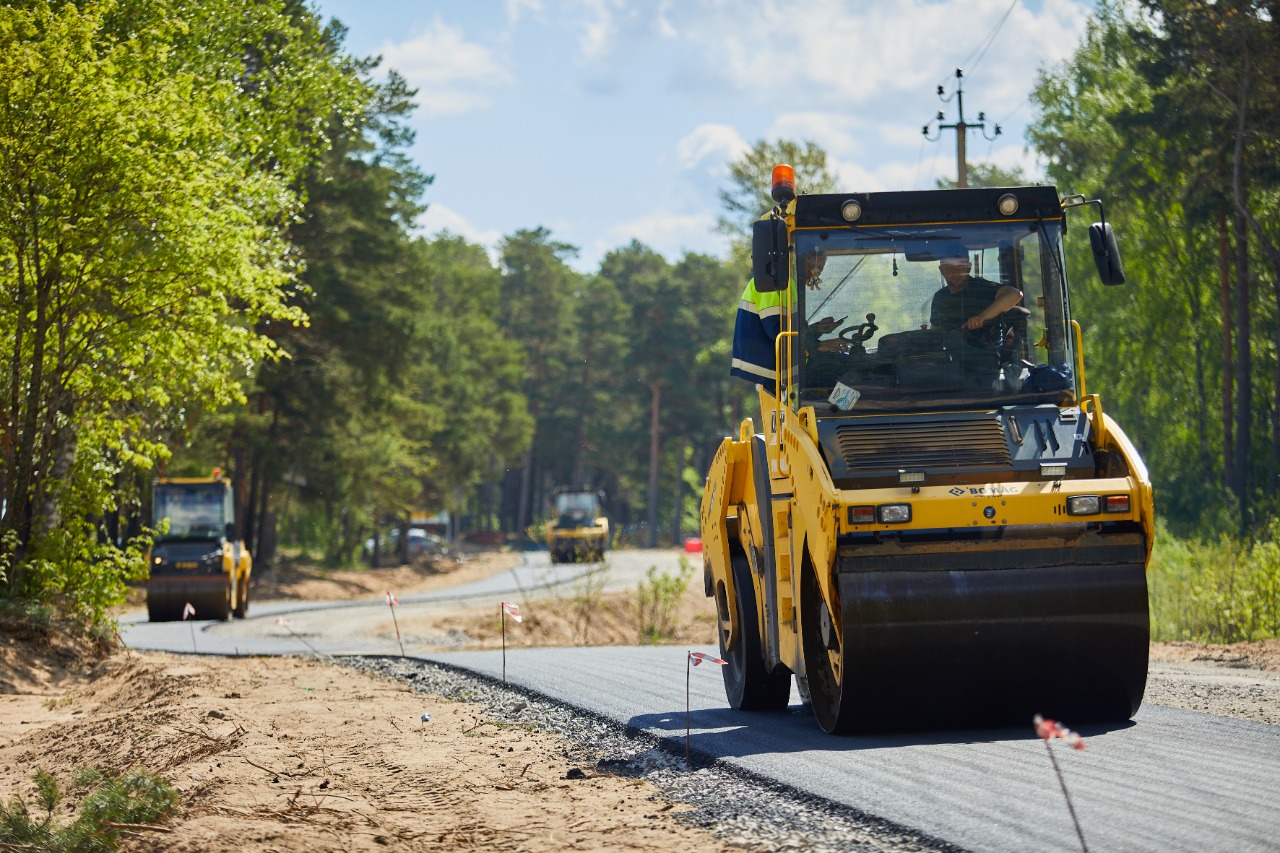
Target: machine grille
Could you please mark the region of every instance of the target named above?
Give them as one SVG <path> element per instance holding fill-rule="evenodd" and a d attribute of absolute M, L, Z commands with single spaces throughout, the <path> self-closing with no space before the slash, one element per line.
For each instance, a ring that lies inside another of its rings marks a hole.
<path fill-rule="evenodd" d="M 891 422 L 869 422 L 841 425 L 836 432 L 836 445 L 851 475 L 891 470 L 962 470 L 985 469 L 1010 466 L 1011 459 L 1002 423 L 998 417 L 980 419 Z"/>

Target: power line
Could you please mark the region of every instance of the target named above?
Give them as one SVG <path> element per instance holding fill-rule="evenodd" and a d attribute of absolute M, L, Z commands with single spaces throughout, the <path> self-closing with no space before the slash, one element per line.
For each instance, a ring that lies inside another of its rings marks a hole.
<path fill-rule="evenodd" d="M 959 65 L 960 68 L 969 68 L 971 74 L 980 62 L 1016 6 L 1019 0 L 1014 0 L 1009 7 L 990 32 Z M 944 86 L 949 75 L 939 81 L 939 86 Z"/>

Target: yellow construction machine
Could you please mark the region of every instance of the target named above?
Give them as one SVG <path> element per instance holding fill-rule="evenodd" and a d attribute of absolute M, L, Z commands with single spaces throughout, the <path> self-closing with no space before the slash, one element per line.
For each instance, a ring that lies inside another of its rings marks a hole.
<path fill-rule="evenodd" d="M 1028 724 L 1035 713 L 1076 722 L 1128 720 L 1138 709 L 1145 689 L 1149 632 L 1146 573 L 1155 528 L 1149 475 L 1134 446 L 1086 387 L 1081 326 L 1072 318 L 1063 249 L 1067 210 L 1091 205 L 1101 219 L 1087 228 L 1099 275 L 1108 286 L 1125 282 L 1116 242 L 1100 201 L 1059 194 L 1049 186 L 795 196 L 788 166 L 774 174 L 774 208 L 753 225 L 753 274 L 756 291 L 781 297 L 781 329 L 775 348 L 776 379 L 758 386 L 761 421 L 743 420 L 737 436 L 724 439 L 709 471 L 701 507 L 705 591 L 715 602 L 729 704 L 742 710 L 786 708 L 794 674 L 821 727 L 828 732 Z M 972 298 L 958 317 L 945 318 L 946 264 L 968 269 L 956 284 Z M 1014 289 L 1013 308 L 976 298 Z M 819 257 L 819 275 L 795 261 Z"/>
<path fill-rule="evenodd" d="M 604 492 L 584 488 L 561 487 L 554 491 L 554 514 L 547 524 L 547 546 L 551 561 L 555 563 L 602 560 L 609 541 L 609 522 L 604 512 Z"/>
<path fill-rule="evenodd" d="M 153 487 L 153 521 L 158 533 L 148 556 L 149 577 L 145 584 L 149 621 L 170 621 L 183 618 L 186 605 L 191 604 L 197 619 L 225 620 L 231 615 L 244 619 L 249 608 L 252 559 L 248 549 L 238 535 L 233 490 L 230 482 L 217 470 L 209 478 L 170 478 L 157 480 Z"/>

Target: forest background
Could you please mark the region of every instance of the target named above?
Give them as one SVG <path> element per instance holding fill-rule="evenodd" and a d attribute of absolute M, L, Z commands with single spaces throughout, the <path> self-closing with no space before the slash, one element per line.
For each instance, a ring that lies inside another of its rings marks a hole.
<path fill-rule="evenodd" d="M 702 481 L 715 448 L 755 406 L 754 388 L 727 375 L 735 306 L 745 278 L 744 238 L 750 221 L 768 206 L 768 170 L 776 161 L 795 164 L 801 191 L 835 190 L 822 150 L 808 140 L 761 140 L 731 168 L 721 226 L 735 240 L 730 258 L 688 254 L 672 262 L 638 241 L 616 248 L 588 275 L 570 267 L 575 250 L 541 227 L 507 235 L 496 257 L 459 237 L 422 238 L 414 230 L 433 181 L 406 158 L 415 94 L 393 70 L 345 52 L 343 28 L 298 0 L 14 0 L 0 8 L 0 337 L 6 343 L 0 403 L 0 598 L 54 607 L 100 626 L 144 569 L 148 491 L 154 477 L 228 472 L 240 501 L 239 527 L 262 568 L 286 548 L 338 567 L 362 560 L 365 540 L 408 525 L 412 515 L 449 513 L 452 534 L 519 543 L 547 513 L 551 490 L 570 483 L 601 489 L 623 543 L 668 545 L 695 531 Z M 1030 177 L 971 163 L 970 186 L 1052 182 L 1062 191 L 1103 198 L 1126 260 L 1127 286 L 1105 290 L 1090 271 L 1086 240 L 1070 244 L 1074 313 L 1084 329 L 1089 384 L 1138 446 L 1152 471 L 1161 523 L 1152 588 L 1157 637 L 1249 640 L 1280 633 L 1280 65 L 1280 2 L 1269 0 L 1102 2 L 1072 58 L 1038 75 L 1027 142 L 1048 166 Z"/>

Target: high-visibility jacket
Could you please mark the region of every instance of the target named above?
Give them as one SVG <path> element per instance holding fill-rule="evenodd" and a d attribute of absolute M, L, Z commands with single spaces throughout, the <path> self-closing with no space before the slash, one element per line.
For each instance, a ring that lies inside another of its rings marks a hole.
<path fill-rule="evenodd" d="M 752 278 L 747 284 L 741 297 L 736 317 L 732 352 L 731 375 L 745 379 L 750 382 L 770 386 L 776 381 L 777 375 L 775 361 L 775 341 L 780 331 L 785 291 L 759 293 Z"/>

